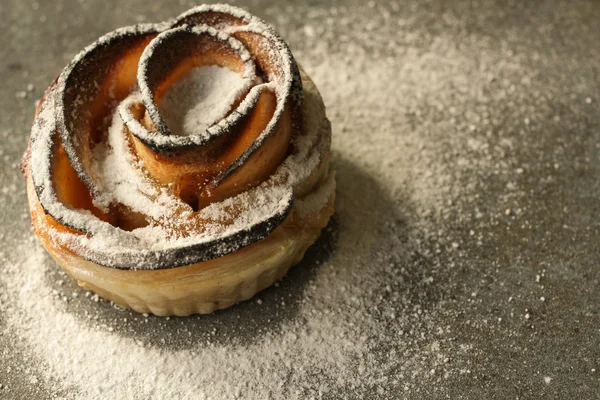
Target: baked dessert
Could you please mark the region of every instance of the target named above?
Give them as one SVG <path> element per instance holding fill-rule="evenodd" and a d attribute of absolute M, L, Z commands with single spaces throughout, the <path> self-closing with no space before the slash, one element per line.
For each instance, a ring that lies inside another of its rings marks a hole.
<path fill-rule="evenodd" d="M 163 316 L 213 312 L 249 298 L 281 278 L 293 264 L 298 263 L 326 225 L 334 210 L 335 178 L 329 167 L 331 128 L 319 93 L 310 78 L 298 67 L 286 43 L 265 22 L 239 8 L 223 5 L 204 5 L 192 9 L 169 22 L 131 26 L 108 33 L 77 55 L 47 90 L 38 106 L 28 148 L 22 162 L 34 230 L 47 251 L 80 285 L 123 307 Z"/>

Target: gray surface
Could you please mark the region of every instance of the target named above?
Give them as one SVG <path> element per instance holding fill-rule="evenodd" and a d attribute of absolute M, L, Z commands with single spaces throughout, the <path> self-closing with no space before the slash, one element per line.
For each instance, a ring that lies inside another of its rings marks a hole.
<path fill-rule="evenodd" d="M 435 325 L 448 327 L 452 341 L 471 344 L 470 352 L 448 355 L 452 359 L 461 359 L 466 371 L 448 380 L 425 378 L 413 382 L 408 398 L 600 398 L 600 318 L 599 313 L 600 229 L 598 222 L 600 187 L 600 71 L 600 2 L 529 1 L 523 2 L 447 1 L 410 1 L 398 7 L 365 7 L 360 2 L 346 1 L 346 11 L 378 22 L 383 8 L 389 12 L 388 25 L 403 20 L 402 30 L 416 33 L 423 49 L 431 49 L 437 36 L 450 37 L 456 45 L 483 51 L 495 47 L 519 56 L 520 62 L 536 72 L 536 90 L 519 83 L 519 71 L 503 70 L 504 66 L 488 66 L 497 76 L 515 83 L 512 97 L 501 101 L 477 102 L 468 86 L 457 103 L 490 117 L 492 127 L 486 139 L 492 148 L 508 137 L 518 143 L 509 153 L 471 154 L 475 159 L 489 157 L 490 171 L 473 171 L 473 182 L 456 180 L 457 186 L 475 183 L 468 199 L 457 198 L 433 233 L 421 231 L 413 270 L 396 282 L 426 311 L 435 309 L 440 319 Z M 2 183 L 0 229 L 4 249 L 11 249 L 30 235 L 23 181 L 16 166 L 26 144 L 36 98 L 73 55 L 104 32 L 140 20 L 157 21 L 176 15 L 193 3 L 185 1 L 105 1 L 44 1 L 35 8 L 30 1 L 3 0 L 0 6 L 1 37 L 0 42 L 2 95 L 0 99 L 0 175 Z M 150 323 L 115 326 L 123 336 L 139 336 L 166 348 L 186 348 L 186 339 L 173 333 L 180 327 L 207 335 L 216 327 L 223 333 L 209 340 L 246 340 L 257 334 L 266 315 L 276 326 L 294 317 L 294 310 L 301 300 L 302 289 L 317 266 L 316 260 L 325 259 L 335 244 L 337 225 L 344 223 L 336 218 L 325 236 L 312 249 L 302 269 L 295 269 L 280 287 L 266 290 L 262 309 L 246 302 L 232 311 L 174 322 L 151 318 Z M 292 46 L 310 54 L 298 33 L 306 19 L 318 26 L 331 10 L 320 1 L 310 2 L 314 7 L 275 8 L 271 0 L 251 2 L 247 8 L 275 24 Z M 45 388 L 30 383 L 21 371 L 29 356 L 16 350 L 9 335 L 0 335 L 0 382 L 12 388 L 10 393 L 0 390 L 0 397 L 46 398 Z M 354 183 L 365 186 L 375 197 L 379 193 L 373 177 L 340 158 L 334 163 L 340 177 L 340 192 Z M 77 316 L 92 309 L 106 325 L 113 323 L 115 310 L 105 303 L 73 302 L 68 305 Z M 514 169 L 525 165 L 525 173 L 507 177 L 492 170 L 503 163 Z M 348 27 L 334 22 L 324 36 L 335 49 L 335 36 Z M 412 226 L 411 213 L 407 210 L 405 220 L 390 231 L 402 237 L 406 225 Z M 459 251 L 447 251 L 448 245 L 438 230 L 460 242 Z M 293 293 L 285 310 L 275 306 L 282 293 Z M 471 228 L 487 237 L 482 246 L 468 236 Z M 520 191 L 512 197 L 505 192 L 508 183 L 516 181 Z M 456 115 L 456 126 L 469 126 L 468 115 Z M 446 111 L 424 114 L 433 118 L 450 118 Z M 474 222 L 475 209 L 486 214 L 485 221 Z M 22 99 L 14 94 L 26 90 L 30 82 L 34 89 Z M 448 96 L 441 98 L 444 111 L 454 104 Z M 250 317 L 242 330 L 238 327 L 239 316 Z M 436 277 L 428 286 L 418 284 L 426 276 Z M 538 118 L 529 125 L 522 122 L 532 113 Z M 413 322 L 417 333 L 428 329 Z M 543 376 L 552 376 L 551 384 L 544 383 Z M 391 198 L 385 201 L 393 205 L 399 198 Z M 381 55 L 382 48 L 368 50 Z M 515 210 L 503 217 L 507 208 Z"/>

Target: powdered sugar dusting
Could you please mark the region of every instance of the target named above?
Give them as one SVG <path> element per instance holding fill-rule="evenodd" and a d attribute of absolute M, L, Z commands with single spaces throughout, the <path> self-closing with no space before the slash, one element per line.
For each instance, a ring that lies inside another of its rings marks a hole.
<path fill-rule="evenodd" d="M 141 213 L 157 220 L 165 216 L 165 209 L 174 209 L 178 207 L 178 200 L 172 196 L 168 196 L 165 191 L 153 184 L 149 178 L 144 175 L 141 164 L 131 152 L 122 121 L 118 113 L 114 113 L 112 123 L 108 131 L 107 142 L 96 145 L 93 150 L 93 161 L 91 165 L 91 172 L 98 187 L 99 196 L 94 199 L 94 205 L 107 210 L 111 204 L 121 203 L 133 211 Z"/>
<path fill-rule="evenodd" d="M 234 102 L 239 98 L 246 86 L 244 78 L 239 74 L 225 67 L 211 65 L 192 69 L 170 87 L 160 102 L 159 107 L 161 114 L 170 128 L 172 133 L 181 136 L 189 136 L 201 133 L 226 116 L 229 112 Z"/>

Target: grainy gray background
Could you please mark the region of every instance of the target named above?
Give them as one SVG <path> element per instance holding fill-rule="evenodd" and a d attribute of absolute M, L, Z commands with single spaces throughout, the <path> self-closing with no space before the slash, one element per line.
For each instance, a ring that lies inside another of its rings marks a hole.
<path fill-rule="evenodd" d="M 443 308 L 441 326 L 451 326 L 452 340 L 473 344 L 468 352 L 458 355 L 466 367 L 449 380 L 416 379 L 408 392 L 396 394 L 410 398 L 558 398 L 600 398 L 600 228 L 598 220 L 600 209 L 600 1 L 494 1 L 488 0 L 376 2 L 367 5 L 360 1 L 309 1 L 302 7 L 269 0 L 258 0 L 247 3 L 236 2 L 275 25 L 294 48 L 309 54 L 301 34 L 306 23 L 326 28 L 323 37 L 335 49 L 335 37 L 350 28 L 345 24 L 324 24 L 334 6 L 355 14 L 357 21 L 378 21 L 392 28 L 401 22 L 403 32 L 416 33 L 424 51 L 432 48 L 438 36 L 450 37 L 458 47 L 469 46 L 474 49 L 502 48 L 508 56 L 519 55 L 521 63 L 536 71 L 537 93 L 529 92 L 529 85 L 519 85 L 519 72 L 488 68 L 497 75 L 513 81 L 513 96 L 502 102 L 473 102 L 476 111 L 493 121 L 494 129 L 519 143 L 508 155 L 492 154 L 492 162 L 510 161 L 510 165 L 526 167 L 516 173 L 520 192 L 517 204 L 503 206 L 497 213 L 508 218 L 492 217 L 481 227 L 489 239 L 483 247 L 468 238 L 470 232 L 461 215 L 498 208 L 497 198 L 505 195 L 506 181 L 491 179 L 471 201 L 464 202 L 440 222 L 439 231 L 456 233 L 462 240 L 459 254 L 434 250 L 447 247 L 432 234 L 428 238 L 432 253 L 422 252 L 436 279 L 426 289 L 416 285 L 410 289 L 426 310 L 430 304 Z M 0 223 L 1 242 L 6 253 L 30 234 L 23 180 L 16 166 L 26 146 L 35 100 L 73 55 L 106 31 L 141 21 L 159 21 L 174 16 L 195 4 L 190 1 L 80 1 L 70 0 L 44 1 L 2 0 L 0 7 L 0 69 L 2 88 L 0 99 L 0 178 L 2 183 Z M 195 317 L 177 324 L 203 333 L 216 327 L 230 335 L 237 330 L 239 314 L 248 320 L 240 341 L 258 331 L 265 314 L 277 325 L 292 317 L 297 299 L 291 298 L 285 310 L 272 306 L 280 294 L 277 288 L 264 292 L 264 308 L 242 303 L 236 310 L 207 317 Z M 31 356 L 13 346 L 11 335 L 5 331 L 0 303 L 0 384 L 0 398 L 45 398 L 62 393 L 47 393 L 43 385 L 31 383 L 28 372 L 35 370 Z M 147 325 L 114 326 L 124 334 L 155 342 L 166 337 L 165 348 L 185 348 L 186 342 L 173 335 L 176 325 L 153 318 Z M 311 277 L 311 266 L 334 246 L 335 234 L 329 232 L 309 254 L 303 270 L 296 270 L 281 284 L 291 292 Z M 110 305 L 87 303 L 68 305 L 77 316 L 99 307 L 100 320 L 109 325 L 116 322 Z M 336 166 L 342 185 L 354 178 L 360 183 L 369 183 L 353 166 L 338 159 Z M 441 111 L 433 117 L 468 126 L 465 116 Z M 440 110 L 449 110 L 451 98 L 442 96 Z M 491 147 L 502 139 L 488 134 Z M 456 91 L 470 97 L 468 85 Z M 516 209 L 524 210 L 524 218 L 514 215 Z M 530 125 L 528 113 L 538 117 Z M 76 286 L 68 281 L 69 291 Z M 339 126 L 344 116 L 337 116 Z"/>

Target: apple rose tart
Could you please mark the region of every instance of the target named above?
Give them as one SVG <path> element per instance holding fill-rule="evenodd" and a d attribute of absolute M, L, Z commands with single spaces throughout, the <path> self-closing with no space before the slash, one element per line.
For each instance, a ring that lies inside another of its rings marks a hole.
<path fill-rule="evenodd" d="M 139 312 L 182 316 L 225 308 L 250 297 L 280 279 L 293 264 L 297 264 L 328 222 L 334 208 L 335 176 L 329 170 L 331 130 L 321 97 L 312 81 L 297 65 L 286 43 L 263 21 L 238 8 L 224 5 L 199 6 L 166 23 L 137 25 L 116 30 L 104 36 L 78 54 L 46 91 L 37 109 L 28 149 L 22 162 L 34 230 L 49 254 L 82 286 L 119 305 Z"/>

